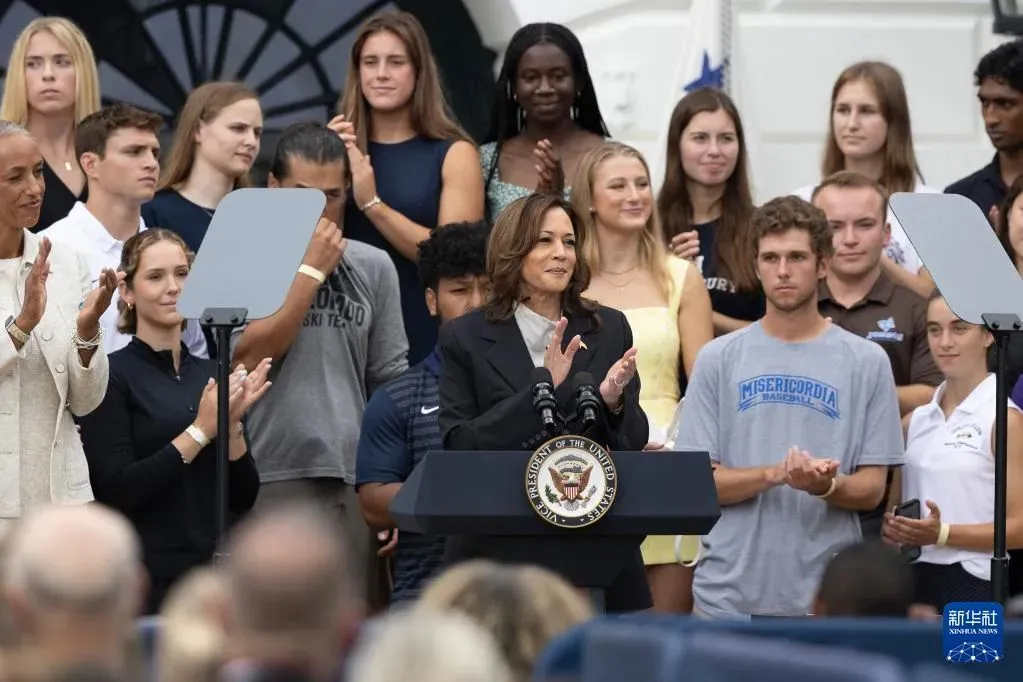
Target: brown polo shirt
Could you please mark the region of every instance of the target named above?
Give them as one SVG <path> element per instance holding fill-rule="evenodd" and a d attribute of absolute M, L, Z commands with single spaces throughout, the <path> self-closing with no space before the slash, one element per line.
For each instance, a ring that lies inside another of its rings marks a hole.
<path fill-rule="evenodd" d="M 918 384 L 938 386 L 943 378 L 932 359 L 927 341 L 926 320 L 926 300 L 915 292 L 894 282 L 884 272 L 864 299 L 847 309 L 832 299 L 826 281 L 821 282 L 818 296 L 820 313 L 847 331 L 878 343 L 888 353 L 896 385 L 903 386 Z"/>

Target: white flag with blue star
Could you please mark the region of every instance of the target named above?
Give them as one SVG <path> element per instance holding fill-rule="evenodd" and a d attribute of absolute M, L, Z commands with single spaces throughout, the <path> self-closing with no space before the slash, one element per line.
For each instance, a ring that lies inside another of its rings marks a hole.
<path fill-rule="evenodd" d="M 671 114 L 680 99 L 688 93 L 701 87 L 715 87 L 727 90 L 729 84 L 727 76 L 731 43 L 730 28 L 732 16 L 731 0 L 692 0 L 689 12 L 689 27 L 682 44 L 674 76 L 671 81 L 663 116 L 652 170 L 655 186 L 659 186 L 663 178 L 668 129 Z"/>
<path fill-rule="evenodd" d="M 729 37 L 726 33 L 731 3 L 727 0 L 692 0 L 689 15 L 689 27 L 682 53 L 677 83 L 681 85 L 674 95 L 679 98 L 692 91 L 701 87 L 727 88 L 726 73 L 730 55 Z"/>

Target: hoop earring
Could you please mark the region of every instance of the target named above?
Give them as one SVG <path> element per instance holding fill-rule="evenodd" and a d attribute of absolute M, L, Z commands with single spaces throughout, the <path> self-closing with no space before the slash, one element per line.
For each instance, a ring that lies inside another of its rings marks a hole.
<path fill-rule="evenodd" d="M 579 117 L 579 109 L 577 104 L 573 104 L 570 111 L 571 117 L 573 121 L 577 121 Z"/>
<path fill-rule="evenodd" d="M 526 117 L 525 111 L 521 107 L 517 107 L 517 120 L 519 132 L 520 131 L 524 130 Z"/>

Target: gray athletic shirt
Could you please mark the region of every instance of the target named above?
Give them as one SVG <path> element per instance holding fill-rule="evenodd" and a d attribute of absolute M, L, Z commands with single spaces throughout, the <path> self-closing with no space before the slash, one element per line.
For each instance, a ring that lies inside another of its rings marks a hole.
<path fill-rule="evenodd" d="M 822 335 L 808 342 L 787 343 L 766 334 L 759 322 L 714 340 L 700 351 L 688 388 L 675 443 L 676 449 L 708 451 L 712 459 L 731 469 L 780 464 L 793 444 L 816 457 L 838 459 L 842 476 L 866 465 L 901 465 L 905 458 L 896 390 L 888 358 L 881 346 L 831 325 Z M 858 515 L 788 486 L 778 486 L 743 503 L 722 507 L 720 520 L 704 539 L 704 557 L 696 569 L 693 587 L 695 607 L 709 616 L 739 619 L 753 615 L 806 616 L 824 568 L 841 546 L 862 540 Z"/>

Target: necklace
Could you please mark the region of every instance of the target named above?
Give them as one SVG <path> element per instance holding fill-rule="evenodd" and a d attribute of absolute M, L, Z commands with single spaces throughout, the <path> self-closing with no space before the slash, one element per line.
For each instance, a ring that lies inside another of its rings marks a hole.
<path fill-rule="evenodd" d="M 602 270 L 602 274 L 617 275 L 622 275 L 627 274 L 636 270 L 641 265 L 637 264 L 622 271 L 617 271 Z"/>
<path fill-rule="evenodd" d="M 600 274 L 608 281 L 608 283 L 620 290 L 624 289 L 634 281 L 638 275 L 638 272 L 630 277 L 623 283 L 619 284 L 612 280 L 608 275 L 618 275 L 625 274 L 637 270 L 638 266 L 619 273 L 612 273 L 605 271 Z"/>

